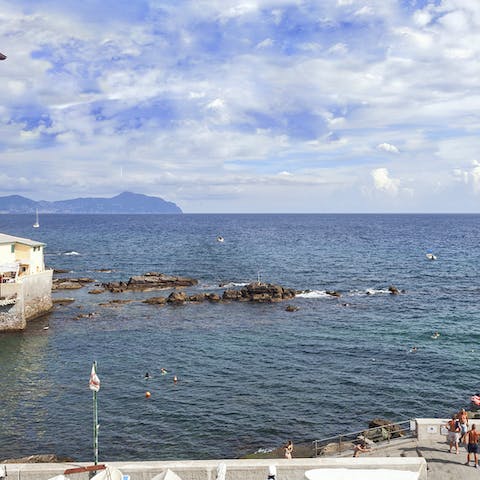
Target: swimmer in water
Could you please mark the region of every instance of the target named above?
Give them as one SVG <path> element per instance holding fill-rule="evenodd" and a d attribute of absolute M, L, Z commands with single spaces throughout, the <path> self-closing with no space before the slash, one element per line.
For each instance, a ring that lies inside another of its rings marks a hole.
<path fill-rule="evenodd" d="M 173 378 L 173 382 L 176 383 L 178 382 L 177 376 L 174 376 Z"/>
<path fill-rule="evenodd" d="M 161 375 L 163 375 L 167 374 L 167 370 L 165 368 L 161 368 Z"/>
<path fill-rule="evenodd" d="M 416 353 L 418 349 L 417 348 L 416 346 L 413 346 L 410 351 L 410 352 L 415 353 Z"/>
<path fill-rule="evenodd" d="M 149 379 L 150 378 L 150 374 L 147 372 L 146 372 L 144 377 L 145 379 Z"/>

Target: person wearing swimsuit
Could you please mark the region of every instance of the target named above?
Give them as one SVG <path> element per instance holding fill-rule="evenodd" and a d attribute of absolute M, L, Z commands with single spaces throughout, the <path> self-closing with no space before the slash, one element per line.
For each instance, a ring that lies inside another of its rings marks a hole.
<path fill-rule="evenodd" d="M 447 423 L 448 433 L 448 439 L 450 448 L 448 449 L 451 454 L 453 446 L 455 446 L 456 454 L 460 453 L 459 452 L 458 447 L 460 427 L 457 419 L 455 414 L 453 415 L 451 420 Z"/>
<path fill-rule="evenodd" d="M 468 431 L 468 426 L 469 422 L 468 415 L 465 409 L 462 408 L 459 413 L 458 416 L 461 431 L 460 434 L 460 441 L 465 443 L 466 439 L 466 435 Z"/>
<path fill-rule="evenodd" d="M 284 448 L 284 452 L 285 458 L 290 459 L 292 459 L 293 445 L 292 441 L 290 439 L 287 444 L 286 444 Z"/>
<path fill-rule="evenodd" d="M 474 423 L 471 430 L 466 434 L 467 442 L 467 448 L 468 452 L 467 455 L 467 460 L 466 465 L 470 465 L 470 456 L 472 452 L 474 456 L 474 467 L 478 469 L 478 443 L 480 436 Z"/>

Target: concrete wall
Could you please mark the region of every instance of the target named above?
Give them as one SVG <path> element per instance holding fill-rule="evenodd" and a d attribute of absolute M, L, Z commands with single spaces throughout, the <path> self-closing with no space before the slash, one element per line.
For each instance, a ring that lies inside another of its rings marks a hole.
<path fill-rule="evenodd" d="M 447 433 L 446 427 L 445 427 L 450 418 L 445 419 L 431 418 L 425 418 L 423 419 L 416 419 L 417 431 L 417 438 L 419 442 L 430 441 L 445 441 Z"/>
<path fill-rule="evenodd" d="M 16 303 L 0 306 L 0 331 L 14 331 L 23 330 L 26 326 L 26 321 L 24 313 L 23 285 L 20 283 L 2 283 L 0 286 L 0 295 L 8 297 L 14 295 L 16 292 Z"/>
<path fill-rule="evenodd" d="M 21 281 L 23 285 L 24 307 L 24 314 L 27 321 L 44 314 L 51 309 L 53 305 L 51 295 L 53 270 L 48 270 L 43 272 L 34 274 L 26 277 L 22 277 Z"/>
<path fill-rule="evenodd" d="M 27 321 L 42 315 L 50 311 L 53 305 L 51 295 L 53 270 L 48 270 L 43 272 L 23 277 L 16 283 L 12 284 L 1 284 L 0 289 L 5 289 L 16 290 L 17 296 L 16 304 L 0 306 L 0 331 L 16 331 L 25 329 Z"/>
<path fill-rule="evenodd" d="M 419 480 L 427 480 L 427 467 L 425 459 L 409 457 L 365 457 L 363 458 L 344 458 L 256 460 L 227 460 L 140 462 L 109 462 L 108 465 L 120 469 L 124 475 L 129 475 L 131 480 L 150 480 L 154 477 L 168 468 L 175 472 L 183 480 L 215 480 L 217 467 L 221 463 L 225 463 L 227 467 L 226 480 L 266 480 L 270 465 L 275 465 L 277 470 L 276 480 L 305 480 L 305 471 L 320 468 L 379 469 L 385 469 L 417 472 Z M 8 479 L 23 480 L 47 480 L 57 475 L 62 474 L 65 469 L 88 464 L 7 464 Z M 88 473 L 72 475 L 72 480 L 88 480 Z"/>

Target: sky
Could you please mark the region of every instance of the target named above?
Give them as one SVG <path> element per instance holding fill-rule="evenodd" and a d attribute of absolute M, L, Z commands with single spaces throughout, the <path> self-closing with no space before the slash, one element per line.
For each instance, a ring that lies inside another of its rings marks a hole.
<path fill-rule="evenodd" d="M 19 194 L 35 200 L 60 200 L 81 197 L 110 197 L 126 190 L 156 196 L 175 202 L 185 213 L 209 213 L 480 212 L 480 0 L 471 0 L 69 0 L 0 0 L 0 51 L 8 57 L 0 63 L 0 196 Z"/>

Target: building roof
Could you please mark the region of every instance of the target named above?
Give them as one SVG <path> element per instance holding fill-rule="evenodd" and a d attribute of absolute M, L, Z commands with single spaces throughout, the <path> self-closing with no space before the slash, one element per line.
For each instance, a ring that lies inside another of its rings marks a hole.
<path fill-rule="evenodd" d="M 30 246 L 32 247 L 37 246 L 42 246 L 46 244 L 44 243 L 25 238 L 13 236 L 1 233 L 0 234 L 0 244 L 8 244 L 17 243 Z"/>

